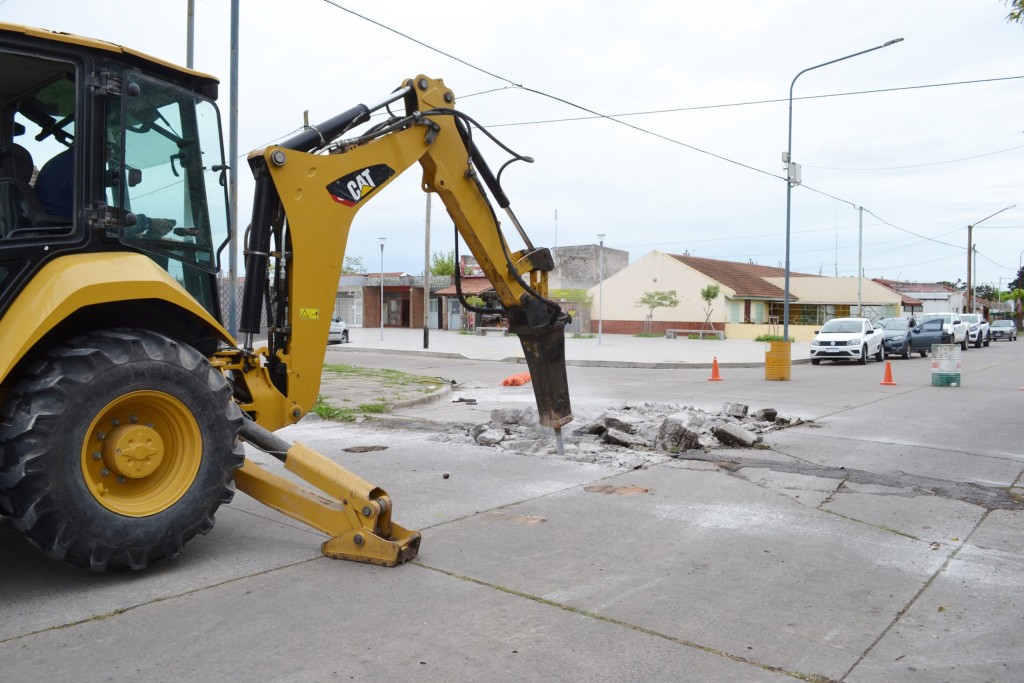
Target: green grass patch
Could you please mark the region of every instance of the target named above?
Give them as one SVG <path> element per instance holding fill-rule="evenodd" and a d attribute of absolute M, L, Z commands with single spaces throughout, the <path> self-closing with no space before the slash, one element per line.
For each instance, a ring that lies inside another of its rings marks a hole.
<path fill-rule="evenodd" d="M 368 377 L 380 382 L 383 387 L 396 387 L 416 385 L 424 385 L 430 389 L 444 383 L 441 379 L 434 377 L 429 377 L 410 374 L 396 370 L 386 369 L 364 368 L 351 365 L 339 364 L 324 364 L 324 373 L 331 373 L 335 378 L 354 377 Z"/>
<path fill-rule="evenodd" d="M 632 336 L 636 337 L 649 338 L 653 338 L 662 337 L 664 334 L 650 333 L 646 333 L 640 332 L 642 333 L 637 333 Z"/>
<path fill-rule="evenodd" d="M 318 395 L 317 400 L 310 411 L 324 419 L 329 420 L 345 422 L 351 422 L 355 420 L 355 412 L 350 408 L 338 408 L 327 403 L 322 395 Z"/>
<path fill-rule="evenodd" d="M 784 337 L 780 335 L 760 335 L 754 339 L 754 341 L 761 342 L 786 341 Z M 789 341 L 791 343 L 795 342 L 795 338 L 790 338 Z"/>

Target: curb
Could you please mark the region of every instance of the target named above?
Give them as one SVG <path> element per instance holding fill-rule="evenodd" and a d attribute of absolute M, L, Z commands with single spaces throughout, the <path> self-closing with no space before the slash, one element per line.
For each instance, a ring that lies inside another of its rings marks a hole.
<path fill-rule="evenodd" d="M 451 394 L 452 390 L 451 384 L 443 384 L 438 390 L 412 398 L 393 402 L 388 404 L 388 410 L 402 409 L 416 406 L 437 401 Z"/>
<path fill-rule="evenodd" d="M 653 369 L 709 369 L 713 366 L 711 362 L 667 361 L 663 362 L 644 362 L 605 360 L 567 360 L 565 362 L 567 366 Z M 516 356 L 497 359 L 478 358 L 459 353 L 409 349 L 381 349 L 361 347 L 343 347 L 335 350 L 351 353 L 364 352 L 389 355 L 413 355 L 488 362 L 498 362 L 514 364 L 526 364 L 525 358 Z M 718 362 L 719 368 L 763 368 L 766 363 L 753 361 L 742 362 Z M 810 363 L 810 359 L 791 359 L 791 365 L 802 365 Z"/>

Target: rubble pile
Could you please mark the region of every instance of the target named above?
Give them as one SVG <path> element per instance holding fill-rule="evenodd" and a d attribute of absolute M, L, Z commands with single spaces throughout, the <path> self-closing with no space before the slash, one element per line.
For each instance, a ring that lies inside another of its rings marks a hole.
<path fill-rule="evenodd" d="M 638 468 L 655 461 L 684 456 L 687 451 L 707 452 L 713 449 L 732 447 L 750 448 L 761 442 L 765 433 L 801 423 L 799 418 L 780 416 L 775 409 L 767 408 L 750 412 L 749 406 L 739 403 L 725 403 L 720 412 L 708 412 L 691 406 L 645 402 L 637 402 L 605 411 L 574 430 L 567 430 L 566 455 L 568 459 L 590 462 L 615 463 L 625 468 Z M 467 430 L 467 438 L 480 445 L 529 454 L 550 455 L 554 450 L 550 429 L 539 426 L 535 408 L 502 408 L 491 411 L 489 422 L 474 425 Z"/>

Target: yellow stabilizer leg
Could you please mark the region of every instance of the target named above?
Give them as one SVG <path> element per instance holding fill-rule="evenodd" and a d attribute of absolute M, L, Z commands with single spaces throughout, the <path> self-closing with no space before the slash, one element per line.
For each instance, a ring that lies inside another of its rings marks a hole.
<path fill-rule="evenodd" d="M 284 464 L 286 469 L 326 494 L 322 495 L 272 473 L 246 459 L 242 468 L 234 473 L 237 488 L 266 505 L 294 519 L 321 531 L 330 537 L 321 547 L 323 554 L 334 559 L 344 559 L 393 567 L 416 557 L 421 537 L 419 533 L 405 529 L 391 521 L 391 504 L 388 495 L 324 456 L 298 442 L 289 448 Z"/>

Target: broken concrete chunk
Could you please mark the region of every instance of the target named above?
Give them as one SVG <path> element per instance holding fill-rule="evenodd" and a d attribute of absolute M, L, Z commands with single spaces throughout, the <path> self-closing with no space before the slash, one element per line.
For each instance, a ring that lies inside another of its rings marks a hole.
<path fill-rule="evenodd" d="M 620 413 L 608 413 L 603 416 L 604 425 L 606 429 L 614 429 L 632 434 L 636 434 L 637 429 L 646 421 L 642 418 Z"/>
<path fill-rule="evenodd" d="M 472 426 L 469 432 L 470 436 L 475 440 L 477 436 L 491 427 L 486 423 L 481 423 Z"/>
<path fill-rule="evenodd" d="M 603 440 L 608 444 L 621 446 L 629 448 L 644 447 L 648 444 L 641 438 L 623 431 L 615 429 L 608 429 L 603 436 Z"/>
<path fill-rule="evenodd" d="M 755 411 L 752 416 L 755 420 L 772 422 L 776 420 L 778 414 L 776 409 L 766 408 Z"/>
<path fill-rule="evenodd" d="M 760 436 L 737 425 L 731 424 L 723 424 L 714 431 L 714 435 L 722 444 L 743 447 L 750 447 L 757 443 L 761 440 Z"/>
<path fill-rule="evenodd" d="M 677 452 L 700 447 L 700 436 L 698 432 L 688 427 L 691 422 L 673 415 L 663 421 L 658 433 L 656 441 L 656 447 L 662 450 Z"/>
<path fill-rule="evenodd" d="M 723 412 L 728 415 L 737 418 L 742 418 L 747 416 L 749 408 L 746 404 L 726 402 L 723 406 Z"/>
<path fill-rule="evenodd" d="M 503 441 L 506 435 L 503 429 L 492 429 L 487 429 L 476 436 L 475 439 L 478 444 L 489 446 L 497 445 Z"/>

